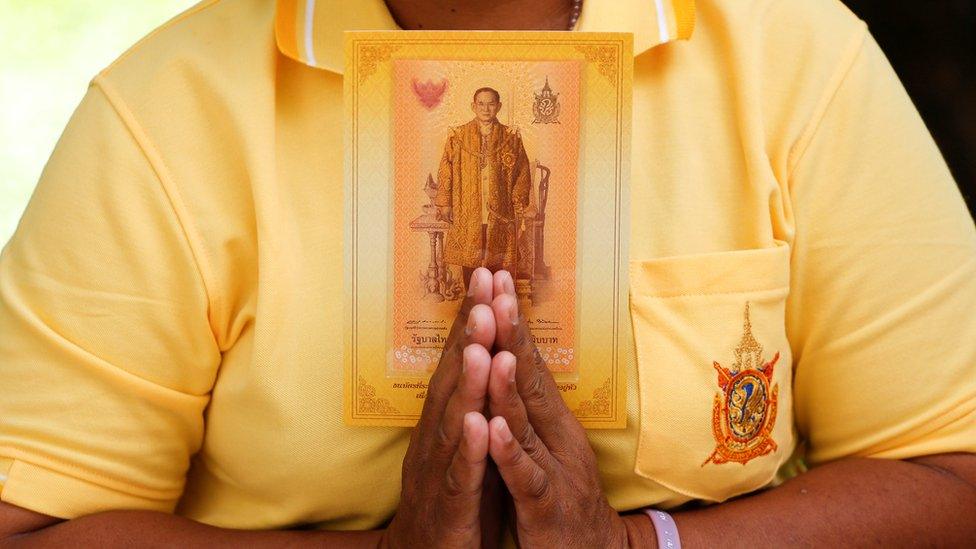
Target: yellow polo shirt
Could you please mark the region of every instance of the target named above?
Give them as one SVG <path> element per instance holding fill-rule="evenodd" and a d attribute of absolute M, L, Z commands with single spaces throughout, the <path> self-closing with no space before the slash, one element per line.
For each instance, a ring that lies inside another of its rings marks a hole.
<path fill-rule="evenodd" d="M 165 510 L 223 527 L 276 528 L 305 523 L 329 529 L 379 528 L 396 510 L 408 428 L 347 427 L 342 420 L 342 29 L 394 29 L 382 0 L 212 0 L 203 2 L 151 34 L 96 77 L 61 138 L 0 264 L 0 500 L 62 518 L 121 508 Z M 724 499 L 772 484 L 802 458 L 811 466 L 848 455 L 893 458 L 976 449 L 976 232 L 956 185 L 912 104 L 864 24 L 833 0 L 587 0 L 578 29 L 632 31 L 636 42 L 631 199 L 631 307 L 638 364 L 628 372 L 628 428 L 589 432 L 610 503 L 620 510 Z M 722 392 L 723 370 L 768 374 L 768 383 Z M 715 435 L 729 430 L 735 412 L 738 440 Z"/>

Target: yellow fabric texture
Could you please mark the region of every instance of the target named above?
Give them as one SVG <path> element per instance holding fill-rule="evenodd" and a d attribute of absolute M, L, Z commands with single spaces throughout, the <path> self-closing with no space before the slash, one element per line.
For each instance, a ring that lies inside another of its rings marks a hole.
<path fill-rule="evenodd" d="M 266 0 L 215 0 L 201 4 L 158 30 L 97 76 L 58 144 L 15 234 L 0 256 L 0 500 L 66 519 L 113 508 L 159 509 L 228 528 L 278 528 L 300 524 L 332 529 L 379 528 L 395 511 L 409 429 L 344 426 L 342 419 L 342 79 L 339 73 L 293 60 L 276 47 L 274 3 Z M 628 428 L 588 432 L 610 503 L 622 511 L 649 505 L 670 507 L 695 499 L 718 501 L 777 482 L 776 474 L 802 457 L 813 465 L 848 456 L 895 458 L 976 448 L 976 229 L 944 162 L 884 56 L 860 21 L 835 0 L 697 1 L 694 38 L 655 46 L 636 57 L 631 192 L 631 306 L 639 364 L 628 373 Z M 720 389 L 714 363 L 731 366 L 747 332 L 760 347 L 761 361 L 776 361 L 777 407 L 769 435 L 776 449 L 742 463 L 705 462 L 716 449 L 711 413 Z M 317 18 L 341 13 L 320 0 Z M 341 27 L 365 28 L 344 11 Z"/>
<path fill-rule="evenodd" d="M 347 30 L 393 30 L 398 28 L 383 0 L 358 0 L 354 2 L 343 2 L 335 0 L 277 0 L 278 9 L 275 27 L 277 44 L 284 54 L 305 64 L 339 73 L 343 72 L 344 57 L 342 47 L 342 35 Z M 574 30 L 582 31 L 629 32 L 633 34 L 635 56 L 660 43 L 691 37 L 695 23 L 695 0 L 587 0 Z"/>

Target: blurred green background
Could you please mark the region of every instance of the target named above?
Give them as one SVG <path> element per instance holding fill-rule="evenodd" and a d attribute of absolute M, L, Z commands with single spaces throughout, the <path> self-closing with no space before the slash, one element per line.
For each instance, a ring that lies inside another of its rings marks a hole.
<path fill-rule="evenodd" d="M 0 0 L 0 248 L 9 240 L 45 164 L 68 119 L 83 95 L 91 78 L 144 35 L 199 0 Z"/>

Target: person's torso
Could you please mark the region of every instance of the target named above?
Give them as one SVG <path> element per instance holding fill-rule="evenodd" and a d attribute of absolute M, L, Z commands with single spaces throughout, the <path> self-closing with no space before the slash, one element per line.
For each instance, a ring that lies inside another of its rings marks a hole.
<path fill-rule="evenodd" d="M 793 454 L 797 442 L 792 411 L 792 359 L 787 316 L 793 224 L 785 182 L 790 150 L 835 59 L 826 52 L 805 70 L 809 81 L 798 85 L 766 74 L 754 56 L 771 56 L 748 33 L 762 29 L 763 2 L 744 7 L 700 2 L 695 39 L 655 47 L 635 60 L 630 196 L 631 303 L 637 364 L 627 371 L 627 429 L 588 431 L 610 504 L 620 510 L 650 505 L 669 507 L 695 499 L 718 501 L 768 485 Z M 189 81 L 187 96 L 172 99 L 168 108 L 207 120 L 193 141 L 161 112 L 138 112 L 171 169 L 207 247 L 207 259 L 219 284 L 211 322 L 224 353 L 206 414 L 205 439 L 189 470 L 186 490 L 177 512 L 216 525 L 251 528 L 303 524 L 339 529 L 374 528 L 393 516 L 399 496 L 401 463 L 409 440 L 409 428 L 353 427 L 343 424 L 343 120 L 341 75 L 304 66 L 279 54 L 269 38 L 273 15 L 264 1 L 217 2 L 204 17 L 236 26 L 235 33 L 266 34 L 238 54 L 227 44 L 225 55 L 253 55 L 261 68 L 236 73 L 212 59 L 172 77 Z"/>

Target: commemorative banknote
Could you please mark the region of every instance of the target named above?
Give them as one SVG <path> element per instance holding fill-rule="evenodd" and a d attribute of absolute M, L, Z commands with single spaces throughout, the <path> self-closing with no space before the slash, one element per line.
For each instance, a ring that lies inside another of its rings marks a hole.
<path fill-rule="evenodd" d="M 633 361 L 627 294 L 628 185 L 632 62 L 631 34 L 614 33 L 405 31 L 346 32 L 345 105 L 345 316 L 344 321 L 345 419 L 349 424 L 410 426 L 419 418 L 431 373 L 435 369 L 472 271 L 480 266 L 511 271 L 528 328 L 567 405 L 587 428 L 623 428 L 626 421 L 625 376 Z"/>

